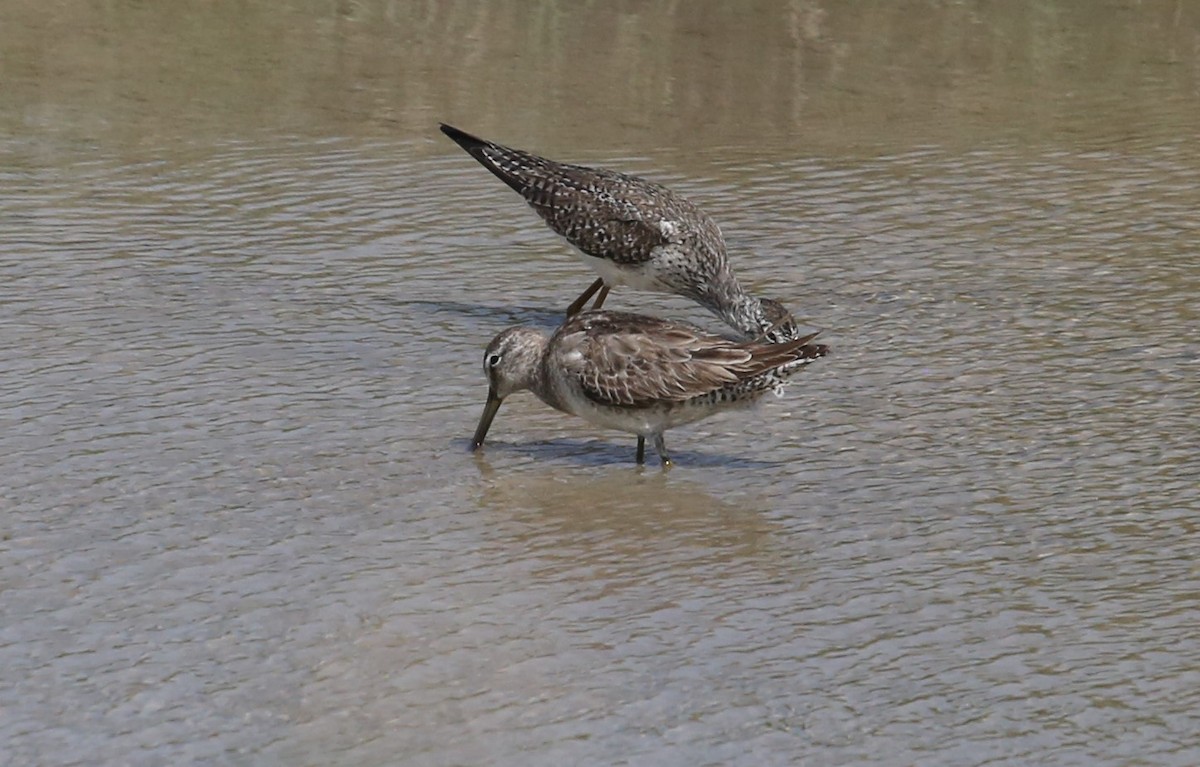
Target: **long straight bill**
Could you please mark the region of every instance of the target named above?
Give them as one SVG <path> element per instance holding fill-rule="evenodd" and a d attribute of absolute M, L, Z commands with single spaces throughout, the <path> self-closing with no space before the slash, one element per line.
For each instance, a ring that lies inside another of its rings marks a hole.
<path fill-rule="evenodd" d="M 472 440 L 472 451 L 478 450 L 482 445 L 489 429 L 502 403 L 502 399 L 498 397 L 493 389 L 489 388 L 486 404 Z"/>

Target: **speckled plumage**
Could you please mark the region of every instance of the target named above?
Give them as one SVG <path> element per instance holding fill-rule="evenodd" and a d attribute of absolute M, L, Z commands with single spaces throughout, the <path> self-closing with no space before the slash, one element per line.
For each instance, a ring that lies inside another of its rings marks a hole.
<path fill-rule="evenodd" d="M 476 137 L 443 123 L 441 130 L 502 181 L 518 192 L 552 229 L 573 245 L 600 277 L 568 310 L 577 312 L 595 291 L 604 287 L 593 308 L 599 308 L 609 288 L 620 285 L 681 295 L 700 303 L 750 340 L 762 336 L 772 341 L 794 340 L 798 335 L 794 321 L 771 321 L 760 300 L 746 293 L 729 267 L 723 235 L 714 221 L 689 200 L 656 183 L 614 171 L 561 163 Z M 779 328 L 789 326 L 794 334 L 788 336 Z"/>
<path fill-rule="evenodd" d="M 738 342 L 707 332 L 688 324 L 638 314 L 610 311 L 591 311 L 573 315 L 548 338 L 536 328 L 520 326 L 508 328 L 493 339 L 484 353 L 484 369 L 489 381 L 488 402 L 472 442 L 477 449 L 482 443 L 501 401 L 511 393 L 528 389 L 553 408 L 582 417 L 592 423 L 652 438 L 665 465 L 670 465 L 662 434 L 669 428 L 698 420 L 724 410 L 752 404 L 769 391 L 779 391 L 790 375 L 829 352 L 825 345 L 810 343 L 816 334 L 781 343 Z"/>

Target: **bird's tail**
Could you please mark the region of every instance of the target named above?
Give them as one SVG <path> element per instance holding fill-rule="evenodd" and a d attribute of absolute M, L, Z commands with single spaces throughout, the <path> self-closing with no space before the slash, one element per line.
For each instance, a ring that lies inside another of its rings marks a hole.
<path fill-rule="evenodd" d="M 532 176 L 548 164 L 548 161 L 524 151 L 510 148 L 475 136 L 445 123 L 440 123 L 440 130 L 456 143 L 482 165 L 516 191 L 524 196 L 530 185 Z"/>
<path fill-rule="evenodd" d="M 790 376 L 829 353 L 829 348 L 826 344 L 813 343 L 812 340 L 818 335 L 819 331 L 796 340 L 772 345 L 771 347 L 785 349 L 789 359 L 773 369 L 766 377 L 772 379 L 771 386 L 777 395 L 781 395 L 784 384 Z"/>

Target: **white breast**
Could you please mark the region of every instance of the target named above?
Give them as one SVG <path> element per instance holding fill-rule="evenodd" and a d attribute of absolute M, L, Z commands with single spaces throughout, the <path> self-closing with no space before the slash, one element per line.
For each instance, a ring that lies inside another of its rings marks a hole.
<path fill-rule="evenodd" d="M 582 261 L 595 271 L 609 287 L 627 286 L 639 290 L 649 291 L 670 292 L 657 280 L 654 269 L 646 264 L 623 266 L 606 259 L 593 257 L 577 251 Z"/>

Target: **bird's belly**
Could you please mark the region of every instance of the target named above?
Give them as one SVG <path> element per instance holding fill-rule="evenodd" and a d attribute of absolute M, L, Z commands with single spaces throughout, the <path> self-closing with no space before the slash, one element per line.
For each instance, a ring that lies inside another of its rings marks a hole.
<path fill-rule="evenodd" d="M 663 432 L 672 428 L 691 423 L 730 409 L 737 409 L 754 404 L 750 401 L 743 403 L 657 403 L 642 407 L 620 407 L 599 405 L 583 397 L 573 398 L 568 404 L 567 411 L 596 425 L 645 436 Z"/>
<path fill-rule="evenodd" d="M 665 285 L 659 280 L 655 270 L 647 263 L 620 265 L 608 259 L 591 256 L 577 251 L 582 261 L 595 271 L 608 287 L 626 286 L 637 290 L 667 292 L 672 292 L 669 287 Z"/>

